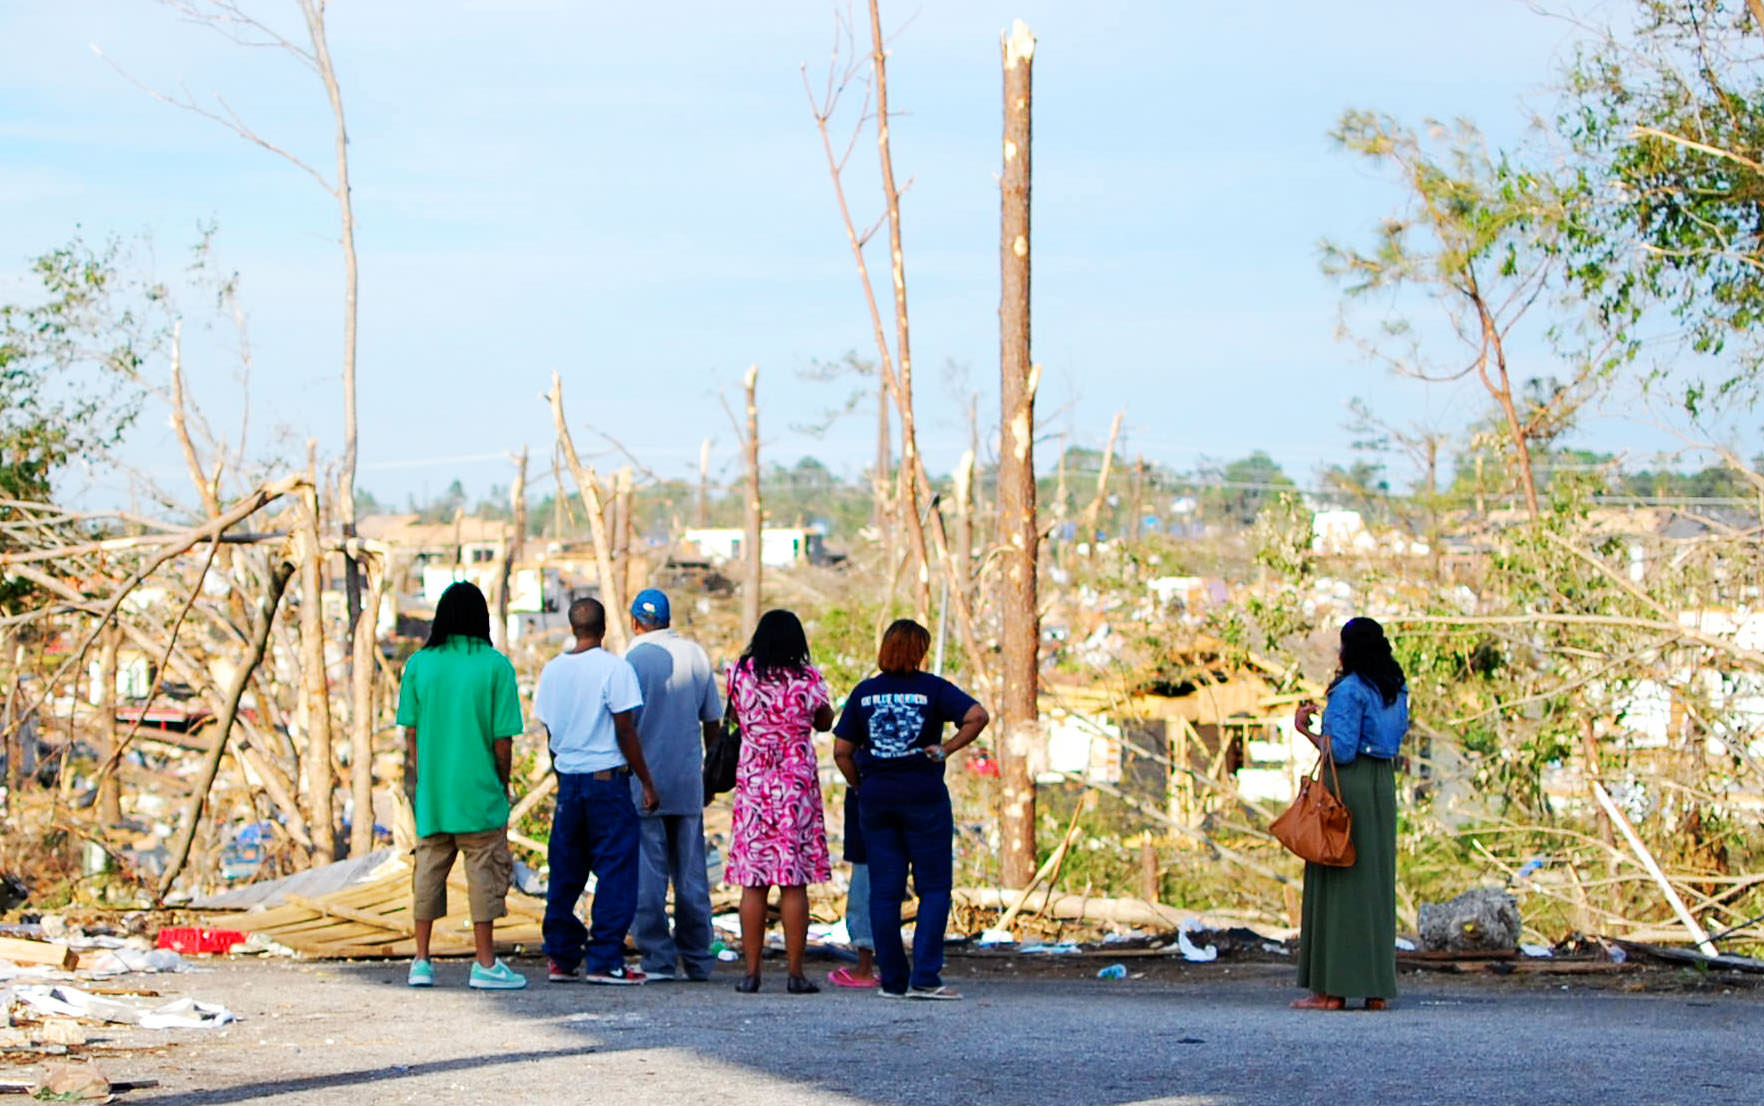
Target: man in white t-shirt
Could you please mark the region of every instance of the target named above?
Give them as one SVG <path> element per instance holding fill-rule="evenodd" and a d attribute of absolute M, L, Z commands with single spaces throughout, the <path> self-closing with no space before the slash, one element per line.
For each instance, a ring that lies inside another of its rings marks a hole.
<path fill-rule="evenodd" d="M 545 726 L 558 782 L 554 821 L 549 844 L 550 881 L 542 931 L 551 982 L 642 983 L 645 975 L 624 966 L 623 947 L 636 910 L 641 832 L 630 783 L 633 774 L 639 782 L 646 811 L 660 805 L 633 720 L 643 697 L 632 665 L 601 647 L 606 627 L 604 606 L 595 599 L 582 599 L 568 609 L 575 647 L 546 664 L 535 695 L 533 715 Z M 591 872 L 597 879 L 589 926 L 584 926 L 575 911 Z"/>

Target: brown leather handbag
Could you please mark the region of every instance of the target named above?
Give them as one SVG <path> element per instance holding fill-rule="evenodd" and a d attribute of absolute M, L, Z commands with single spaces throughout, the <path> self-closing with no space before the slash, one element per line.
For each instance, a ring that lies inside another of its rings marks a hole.
<path fill-rule="evenodd" d="M 1332 755 L 1320 749 L 1316 770 L 1301 781 L 1297 798 L 1270 826 L 1271 832 L 1287 849 L 1307 861 L 1321 865 L 1337 867 L 1352 867 L 1357 859 L 1351 838 L 1351 812 L 1340 799 L 1339 775 Z M 1334 785 L 1333 791 L 1322 782 L 1322 767 L 1325 760 L 1329 765 Z"/>

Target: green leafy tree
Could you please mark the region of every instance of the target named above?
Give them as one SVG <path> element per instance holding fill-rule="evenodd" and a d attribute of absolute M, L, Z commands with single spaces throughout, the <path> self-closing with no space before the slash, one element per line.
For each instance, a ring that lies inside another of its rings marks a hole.
<path fill-rule="evenodd" d="M 1295 484 L 1275 461 L 1264 451 L 1256 450 L 1246 457 L 1231 461 L 1218 471 L 1216 485 L 1208 490 L 1206 506 L 1209 514 L 1245 526 L 1253 524 L 1266 507 L 1285 489 L 1295 488 Z"/>
<path fill-rule="evenodd" d="M 1676 378 L 1677 398 L 1694 417 L 1757 393 L 1764 350 L 1764 159 L 1764 4 L 1731 0 L 1634 0 L 1634 18 L 1597 34 L 1581 48 L 1567 75 L 1568 104 L 1558 124 L 1575 153 L 1572 216 L 1568 229 L 1571 279 L 1597 304 L 1621 358 L 1641 358 L 1662 330 L 1710 358 L 1707 376 L 1692 372 Z M 1643 373 L 1652 383 L 1683 372 L 1664 356 Z"/>
<path fill-rule="evenodd" d="M 165 296 L 161 288 L 131 288 L 118 269 L 123 246 L 114 240 L 96 249 L 77 236 L 71 243 L 36 258 L 30 267 L 40 296 L 29 302 L 0 306 L 0 490 L 13 499 L 48 500 L 56 470 L 75 458 L 94 460 L 119 441 L 139 411 L 143 395 L 138 370 L 158 338 L 148 311 Z"/>
<path fill-rule="evenodd" d="M 24 302 L 0 306 L 0 499 L 47 503 L 52 497 L 57 474 L 73 460 L 98 461 L 117 443 L 138 414 L 144 394 L 138 373 L 144 358 L 160 337 L 152 325 L 152 308 L 164 295 L 154 286 L 136 286 L 121 275 L 122 244 L 113 240 L 95 249 L 78 236 L 67 245 L 36 258 L 31 265 L 37 296 Z M 12 612 L 28 589 L 20 583 L 0 581 L 0 611 Z M 0 503 L 0 524 L 20 517 L 20 509 Z"/>
<path fill-rule="evenodd" d="M 1505 431 L 1511 475 L 1534 519 L 1541 513 L 1532 454 L 1537 441 L 1557 435 L 1596 383 L 1595 363 L 1585 359 L 1572 385 L 1544 389 L 1544 402 L 1535 401 L 1511 363 L 1519 329 L 1559 281 L 1564 202 L 1554 180 L 1489 150 L 1480 132 L 1465 120 L 1449 125 L 1427 120 L 1419 132 L 1377 112 L 1349 111 L 1331 136 L 1345 149 L 1365 157 L 1397 178 L 1404 192 L 1400 208 L 1381 222 L 1369 246 L 1355 247 L 1326 242 L 1323 247 L 1323 270 L 1340 282 L 1349 301 L 1375 300 L 1377 318 L 1369 333 L 1357 335 L 1363 349 L 1402 374 L 1426 381 L 1479 380 L 1496 408 Z"/>

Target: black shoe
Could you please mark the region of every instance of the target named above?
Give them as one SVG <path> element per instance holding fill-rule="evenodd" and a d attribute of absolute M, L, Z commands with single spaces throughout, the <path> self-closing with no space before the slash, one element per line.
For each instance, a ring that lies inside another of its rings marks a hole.
<path fill-rule="evenodd" d="M 804 995 L 820 993 L 820 987 L 803 976 L 792 975 L 787 980 L 787 992 L 791 994 Z"/>
<path fill-rule="evenodd" d="M 735 991 L 745 994 L 752 994 L 760 991 L 761 977 L 757 974 L 746 974 L 734 986 Z"/>

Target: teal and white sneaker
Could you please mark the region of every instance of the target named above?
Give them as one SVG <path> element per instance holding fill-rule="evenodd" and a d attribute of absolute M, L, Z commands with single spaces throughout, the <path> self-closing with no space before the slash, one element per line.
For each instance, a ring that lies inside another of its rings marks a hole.
<path fill-rule="evenodd" d="M 490 969 L 485 969 L 474 960 L 471 967 L 468 986 L 475 989 L 508 990 L 524 989 L 527 985 L 526 978 L 511 969 L 498 958 Z"/>
<path fill-rule="evenodd" d="M 411 963 L 408 976 L 408 985 L 412 987 L 434 987 L 434 972 L 431 962 L 426 959 L 414 959 Z"/>

